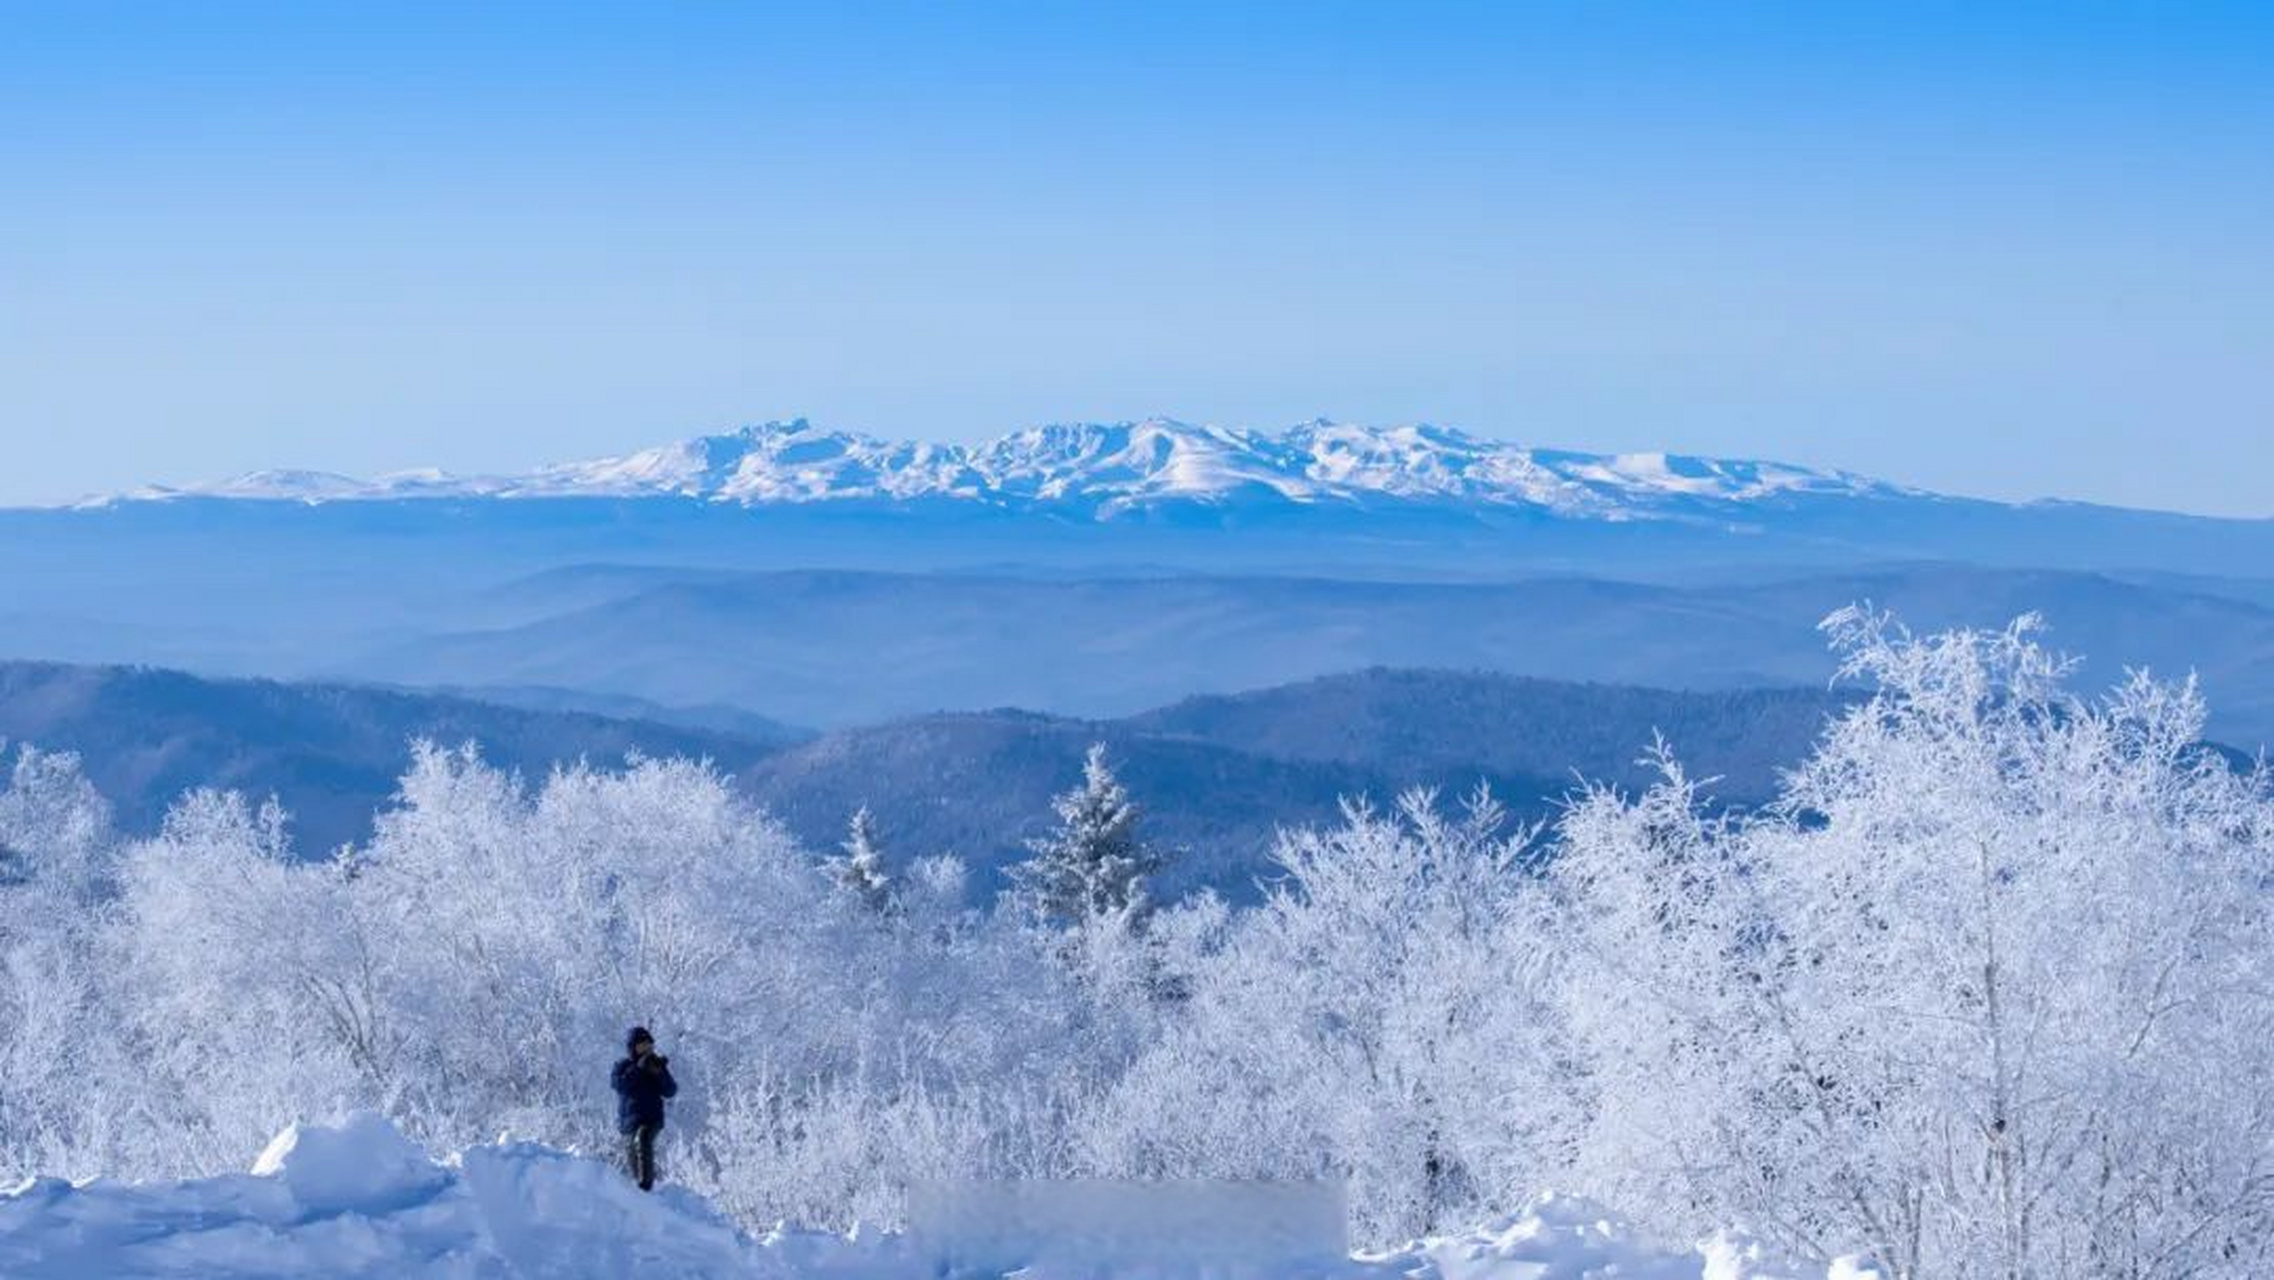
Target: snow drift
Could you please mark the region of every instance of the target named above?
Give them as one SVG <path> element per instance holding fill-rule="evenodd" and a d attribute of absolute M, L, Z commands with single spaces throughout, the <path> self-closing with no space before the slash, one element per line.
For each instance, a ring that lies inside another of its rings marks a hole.
<path fill-rule="evenodd" d="M 447 1162 L 435 1162 L 384 1119 L 366 1112 L 333 1127 L 296 1126 L 279 1135 L 249 1173 L 140 1185 L 35 1179 L 0 1198 L 0 1273 L 13 1277 L 156 1276 L 240 1277 L 341 1276 L 495 1277 L 664 1275 L 699 1277 L 763 1275 L 756 1246 L 697 1197 L 669 1192 L 646 1197 L 606 1164 L 534 1144 L 509 1142 L 474 1148 Z"/>
<path fill-rule="evenodd" d="M 379 1117 L 365 1112 L 334 1126 L 296 1126 L 279 1135 L 250 1172 L 152 1185 L 34 1179 L 0 1195 L 0 1273 L 21 1280 L 88 1277 L 429 1277 L 442 1280 L 541 1277 L 569 1280 L 648 1274 L 685 1278 L 758 1277 L 767 1280 L 846 1280 L 1020 1273 L 1029 1280 L 1273 1276 L 1286 1280 L 1570 1280 L 1611 1275 L 1641 1280 L 1825 1280 L 1827 1272 L 1783 1265 L 1740 1238 L 1723 1236 L 1681 1253 L 1650 1250 L 1615 1216 L 1582 1200 L 1551 1196 L 1479 1232 L 1346 1259 L 1272 1258 L 1282 1240 L 1259 1230 L 1255 1249 L 1225 1237 L 1221 1255 L 1136 1267 L 1114 1253 L 1128 1242 L 1077 1234 L 1020 1240 L 1010 1231 L 989 1237 L 998 1255 L 984 1270 L 951 1271 L 913 1236 L 856 1230 L 849 1236 L 778 1229 L 759 1238 L 743 1233 L 699 1197 L 669 1188 L 644 1196 L 607 1163 L 532 1143 L 501 1141 L 437 1162 Z M 1870 1280 L 1871 1273 L 1836 1265 L 1828 1280 Z"/>

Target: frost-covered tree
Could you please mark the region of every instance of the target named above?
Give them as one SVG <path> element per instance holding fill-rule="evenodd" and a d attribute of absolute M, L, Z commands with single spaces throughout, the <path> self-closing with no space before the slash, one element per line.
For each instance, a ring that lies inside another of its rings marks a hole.
<path fill-rule="evenodd" d="M 1553 937 L 1541 915 L 1546 893 L 1525 868 L 1535 849 L 1529 831 L 1511 829 L 1501 808 L 1481 790 L 1458 817 L 1445 815 L 1428 792 L 1410 793 L 1390 814 L 1352 803 L 1341 827 L 1286 832 L 1274 854 L 1283 873 L 1259 909 L 1234 916 L 1202 916 L 1181 925 L 1211 934 L 1186 950 L 1194 977 L 1186 1014 L 1121 1080 L 1097 1124 L 1102 1163 L 1115 1172 L 1145 1176 L 1338 1176 L 1350 1179 L 1357 1222 L 1368 1239 L 1404 1238 L 1461 1221 L 1530 1194 L 1564 1159 L 1558 1136 L 1569 1132 L 1559 1023 L 1551 998 Z"/>
<path fill-rule="evenodd" d="M 886 871 L 876 822 L 870 809 L 864 804 L 849 818 L 847 834 L 837 854 L 824 862 L 824 868 L 839 887 L 874 913 L 886 914 L 893 908 L 895 895 L 892 876 Z"/>
<path fill-rule="evenodd" d="M 6 790 L 0 790 L 0 885 L 25 887 L 55 905 L 95 903 L 111 895 L 116 847 L 109 806 L 82 773 L 79 758 L 70 753 L 42 751 L 28 744 L 14 749 Z M 13 923 L 25 923 L 25 910 L 17 911 Z M 8 744 L 0 738 L 0 754 Z M 0 921 L 0 931 L 12 922 Z"/>
<path fill-rule="evenodd" d="M 99 1172 L 117 1134 L 133 1131 L 133 1120 L 110 1114 L 109 1090 L 86 1088 L 89 1081 L 126 1080 L 130 1059 L 109 987 L 113 967 L 103 953 L 103 924 L 116 899 L 119 849 L 108 806 L 84 777 L 76 757 L 23 746 L 14 752 L 0 796 L 0 1172 L 23 1175 L 41 1171 Z"/>
<path fill-rule="evenodd" d="M 1817 1257 L 1861 1249 L 1893 1277 L 2243 1276 L 2260 1270 L 2274 1176 L 2274 992 L 2266 886 L 2274 845 L 2266 776 L 2240 773 L 2199 744 L 2204 712 L 2193 689 L 2136 678 L 2092 704 L 2064 691 L 2065 665 L 2038 642 L 2033 618 L 2000 632 L 1911 637 L 1882 615 L 1851 609 L 1826 622 L 1849 675 L 1871 680 L 1875 694 L 1835 723 L 1774 810 L 1731 822 L 1706 817 L 1679 771 L 1637 802 L 1595 790 L 1564 821 L 1554 875 L 1568 897 L 1573 943 L 1572 1019 L 1585 1049 L 1595 1120 L 1585 1144 L 1592 1178 L 1634 1204 L 1659 1206 L 1670 1229 L 1741 1220 Z"/>
<path fill-rule="evenodd" d="M 383 1074 L 385 1001 L 363 951 L 373 923 L 362 919 L 336 866 L 294 861 L 282 811 L 272 801 L 256 809 L 237 794 L 202 790 L 188 794 L 170 811 L 160 835 L 129 850 L 115 946 L 124 968 L 127 1017 L 148 1077 L 148 1094 L 136 1100 L 164 1152 L 154 1170 L 175 1174 L 241 1162 L 243 1153 L 297 1118 L 388 1101 Z"/>
<path fill-rule="evenodd" d="M 1052 804 L 1059 823 L 1050 834 L 1029 842 L 1030 858 L 1013 869 L 1016 881 L 1033 908 L 1046 920 L 1072 925 L 1111 922 L 1127 926 L 1140 925 L 1152 908 L 1148 879 L 1160 867 L 1161 858 L 1140 839 L 1140 811 L 1110 767 L 1103 743 L 1092 745 L 1085 758 L 1082 783 L 1059 795 Z"/>

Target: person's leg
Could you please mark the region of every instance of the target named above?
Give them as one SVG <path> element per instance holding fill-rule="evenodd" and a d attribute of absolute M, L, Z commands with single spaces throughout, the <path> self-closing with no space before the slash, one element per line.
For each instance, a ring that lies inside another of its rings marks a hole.
<path fill-rule="evenodd" d="M 639 1175 L 638 1184 L 643 1191 L 651 1190 L 656 1179 L 655 1144 L 658 1127 L 642 1125 L 637 1132 Z"/>
<path fill-rule="evenodd" d="M 636 1128 L 623 1134 L 623 1150 L 628 1175 L 636 1184 L 644 1177 L 644 1166 L 641 1153 L 640 1131 Z"/>

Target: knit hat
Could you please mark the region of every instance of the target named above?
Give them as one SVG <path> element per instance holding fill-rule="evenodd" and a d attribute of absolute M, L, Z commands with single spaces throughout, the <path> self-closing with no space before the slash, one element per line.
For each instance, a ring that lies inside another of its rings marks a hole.
<path fill-rule="evenodd" d="M 627 1049 L 636 1049 L 637 1045 L 644 1041 L 652 1045 L 655 1039 L 645 1026 L 633 1026 L 627 1036 L 626 1043 Z"/>

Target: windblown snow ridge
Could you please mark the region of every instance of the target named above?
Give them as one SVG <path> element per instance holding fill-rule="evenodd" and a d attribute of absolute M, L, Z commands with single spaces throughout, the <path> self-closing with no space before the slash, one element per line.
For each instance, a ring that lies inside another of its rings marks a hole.
<path fill-rule="evenodd" d="M 908 1236 L 857 1230 L 849 1236 L 778 1229 L 761 1238 L 745 1235 L 697 1195 L 669 1188 L 644 1196 L 608 1164 L 531 1143 L 500 1141 L 437 1163 L 380 1117 L 364 1112 L 334 1126 L 294 1126 L 279 1136 L 250 1172 L 156 1185 L 34 1179 L 0 1195 L 0 1273 L 18 1280 L 195 1276 L 200 1278 L 395 1277 L 416 1280 L 608 1280 L 631 1275 L 772 1280 L 878 1280 L 937 1276 L 938 1268 Z M 1614 1216 L 1583 1200 L 1552 1196 L 1480 1231 L 1332 1263 L 1229 1257 L 1207 1275 L 1227 1280 L 1525 1280 L 1610 1275 L 1648 1280 L 1872 1280 L 1872 1273 L 1843 1264 L 1813 1270 L 1778 1261 L 1736 1235 L 1721 1235 L 1685 1252 L 1652 1251 Z M 1074 1238 L 1036 1241 L 1023 1280 L 1079 1280 L 1132 1273 Z"/>
<path fill-rule="evenodd" d="M 1918 492 L 1848 473 L 1773 463 L 1649 453 L 1599 454 L 1530 447 L 1430 425 L 1379 428 L 1317 420 L 1277 432 L 1195 425 L 1172 420 L 1044 426 L 972 446 L 888 440 L 817 428 L 801 418 L 681 441 L 623 456 L 560 464 L 521 475 L 459 476 L 437 471 L 402 472 L 366 480 L 324 472 L 273 470 L 179 488 L 156 486 L 98 500 L 98 504 L 194 497 L 308 503 L 435 498 L 675 497 L 749 506 L 840 501 L 900 502 L 946 500 L 1017 509 L 1059 510 L 1097 518 L 1164 505 L 1365 505 L 1389 503 L 1538 510 L 1560 516 L 1615 520 L 1691 516 L 1785 495 L 1918 496 Z"/>

